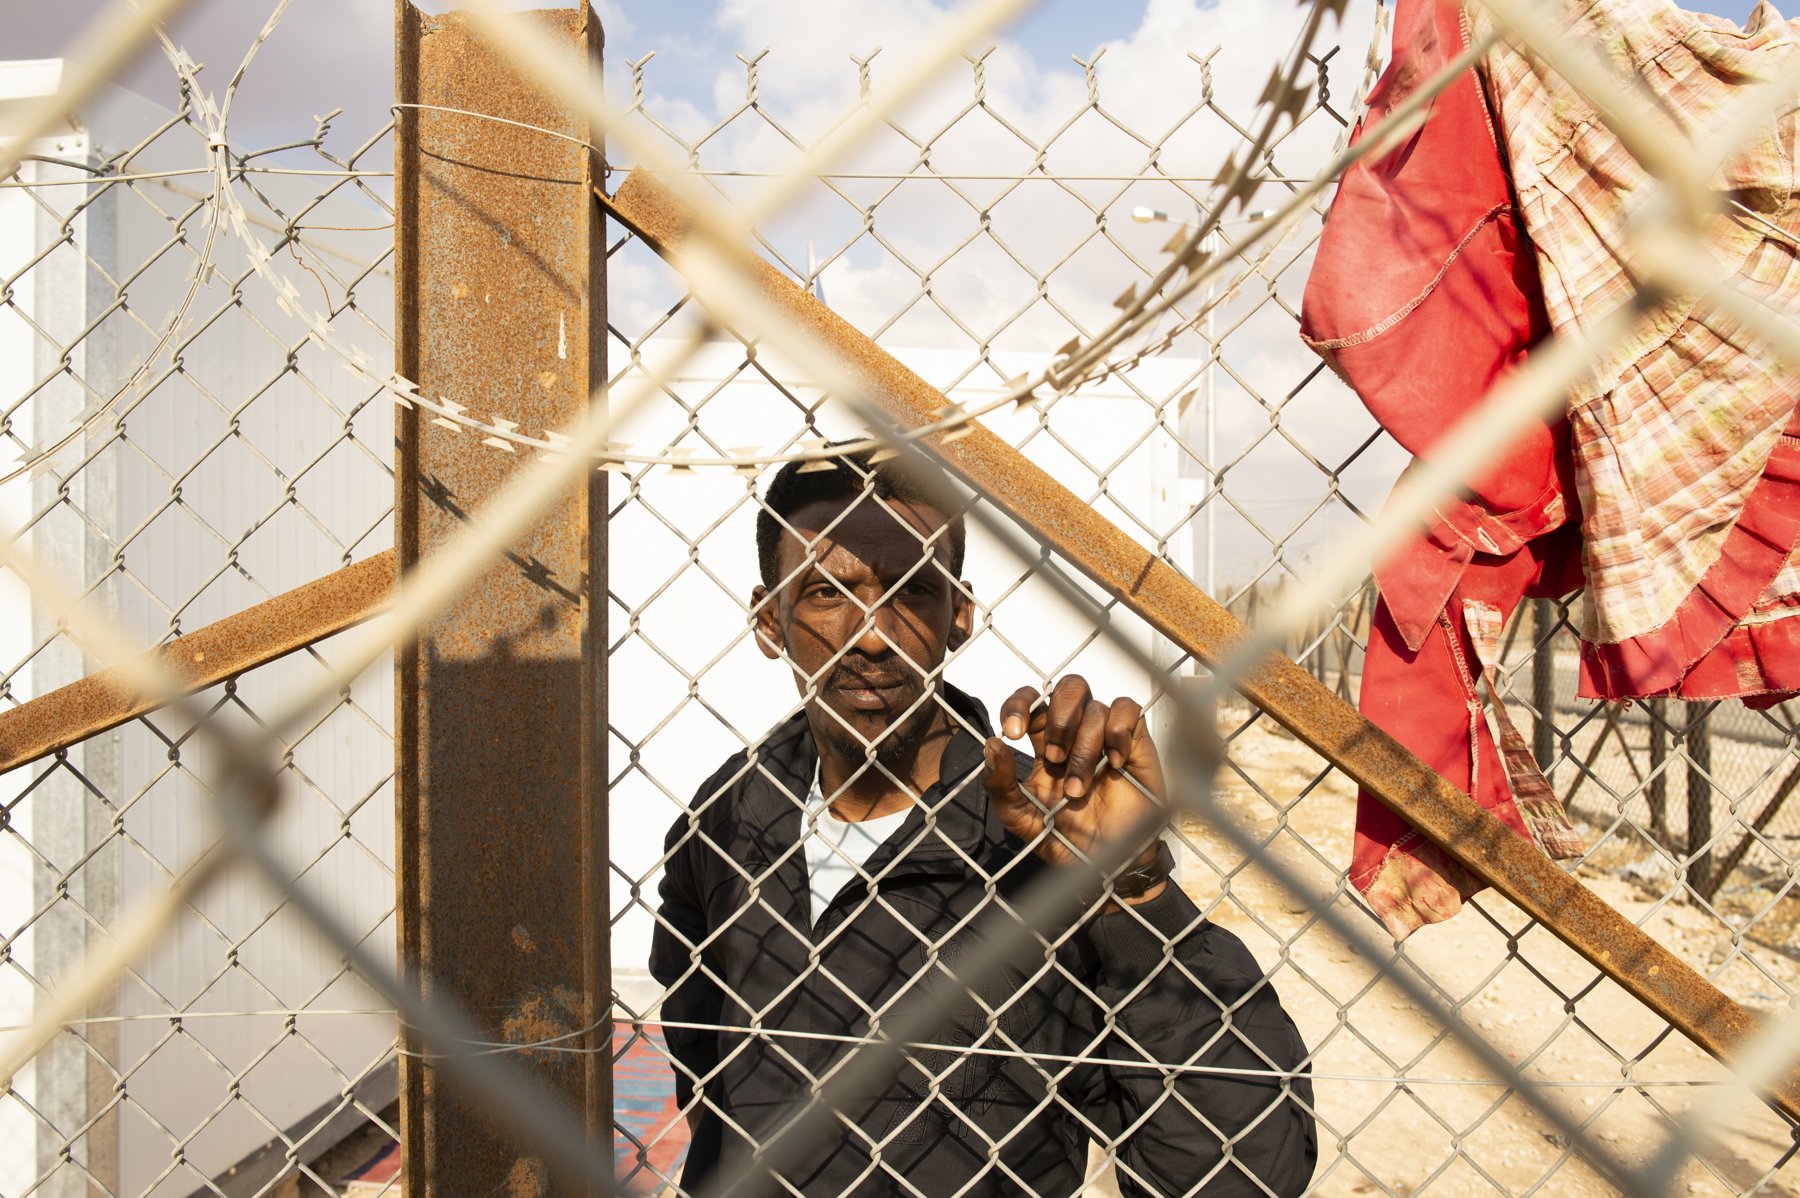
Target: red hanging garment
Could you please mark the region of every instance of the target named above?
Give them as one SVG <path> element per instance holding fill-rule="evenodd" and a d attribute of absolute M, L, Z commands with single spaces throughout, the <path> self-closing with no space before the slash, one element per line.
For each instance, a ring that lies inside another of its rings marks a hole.
<path fill-rule="evenodd" d="M 1779 702 L 1800 685 L 1800 426 L 1793 375 L 1769 368 L 1751 336 L 1680 296 L 1661 304 L 1597 361 L 1593 379 L 1570 396 L 1569 419 L 1533 429 L 1473 482 L 1471 499 L 1442 503 L 1435 526 L 1376 569 L 1381 596 L 1365 666 L 1361 705 L 1369 718 L 1553 857 L 1579 853 L 1578 837 L 1497 699 L 1489 704 L 1501 747 L 1490 731 L 1476 683 L 1497 670 L 1499 629 L 1524 595 L 1563 595 L 1582 586 L 1582 696 L 1615 700 L 1660 695 Z M 1503 40 L 1483 60 L 1491 93 L 1468 71 L 1439 93 L 1424 124 L 1394 149 L 1348 170 L 1330 213 L 1303 305 L 1302 333 L 1402 446 L 1424 456 L 1548 330 L 1573 333 L 1631 294 L 1628 217 L 1655 184 L 1580 95 L 1520 47 Z M 1659 110 L 1697 145 L 1747 86 L 1800 52 L 1800 30 L 1761 4 L 1744 29 L 1655 0 L 1567 0 L 1564 35 L 1596 48 L 1660 98 Z M 1800 123 L 1790 111 L 1723 165 L 1715 185 L 1732 199 L 1706 229 L 1709 249 L 1745 290 L 1783 311 L 1800 307 L 1799 218 L 1791 163 Z M 1365 793 L 1360 797 L 1351 878 L 1396 937 L 1453 914 L 1478 885 L 1458 865 Z M 1374 90 L 1359 138 L 1470 43 L 1467 18 L 1455 0 L 1399 0 L 1392 62 Z"/>
<path fill-rule="evenodd" d="M 1534 259 L 1522 242 L 1501 151 L 1479 81 L 1469 69 L 1438 93 L 1424 123 L 1387 153 L 1364 159 L 1345 173 L 1322 236 L 1302 308 L 1301 336 L 1354 389 L 1385 429 L 1414 454 L 1427 455 L 1440 437 L 1465 416 L 1548 329 Z M 1567 820 L 1500 709 L 1502 752 L 1497 750 L 1477 684 L 1496 648 L 1484 639 L 1532 587 L 1568 587 L 1568 538 L 1540 539 L 1566 524 L 1570 476 L 1566 429 L 1561 423 L 1537 427 L 1504 452 L 1473 485 L 1471 500 L 1443 502 L 1436 525 L 1377 569 L 1381 593 L 1365 661 L 1361 703 L 1365 715 L 1510 826 L 1562 856 L 1580 850 Z M 1479 884 L 1450 858 L 1366 792 L 1360 794 L 1350 879 L 1397 938 L 1454 913 Z M 1399 0 L 1392 61 L 1372 92 L 1358 140 L 1469 45 L 1461 7 L 1451 0 Z M 1507 782 L 1518 771 L 1525 812 Z"/>

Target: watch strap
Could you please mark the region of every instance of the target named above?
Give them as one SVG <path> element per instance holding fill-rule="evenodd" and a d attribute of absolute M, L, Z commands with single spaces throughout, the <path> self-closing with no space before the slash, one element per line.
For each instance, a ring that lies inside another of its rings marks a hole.
<path fill-rule="evenodd" d="M 1175 862 L 1172 851 L 1166 841 L 1158 840 L 1154 857 L 1149 862 L 1126 869 L 1114 876 L 1110 888 L 1110 896 L 1122 900 L 1136 899 L 1172 876 Z"/>

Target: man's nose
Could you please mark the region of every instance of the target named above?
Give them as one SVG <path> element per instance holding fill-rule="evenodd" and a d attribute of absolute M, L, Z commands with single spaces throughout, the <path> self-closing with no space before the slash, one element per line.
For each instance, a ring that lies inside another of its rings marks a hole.
<path fill-rule="evenodd" d="M 895 651 L 895 629 L 896 614 L 891 606 L 886 604 L 878 604 L 865 613 L 859 624 L 857 637 L 853 646 L 855 650 L 867 656 L 874 657 L 884 656 Z"/>

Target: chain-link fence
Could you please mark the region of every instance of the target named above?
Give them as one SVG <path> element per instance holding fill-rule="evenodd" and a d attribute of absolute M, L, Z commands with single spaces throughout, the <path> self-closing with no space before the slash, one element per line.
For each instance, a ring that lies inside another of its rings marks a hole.
<path fill-rule="evenodd" d="M 1219 163 L 1257 143 L 1263 82 L 1292 32 L 1218 10 L 1174 37 L 1150 29 L 1026 88 L 1015 47 L 971 55 L 757 231 L 759 251 L 1108 520 L 1258 627 L 1286 587 L 1377 511 L 1406 456 L 1296 338 L 1297 312 L 1325 200 L 1252 257 L 1238 239 L 1331 161 L 1385 45 L 1385 11 L 1352 5 L 1341 26 L 1304 48 L 1305 107 L 1245 165 L 1260 183 L 1211 244 L 1236 267 L 1114 355 L 1121 367 L 1027 404 L 1000 403 L 1129 308 L 1215 194 Z M 9 534 L 133 637 L 161 643 L 385 550 L 393 543 L 393 127 L 354 137 L 318 121 L 258 152 L 223 140 L 222 111 L 185 64 L 182 111 L 104 91 L 68 127 L 34 143 L 0 196 L 0 314 L 7 438 L 33 468 L 0 486 Z M 1356 784 L 1253 707 L 1225 705 L 1217 801 L 1256 837 L 1253 854 L 1194 814 L 1172 829 L 1179 883 L 1210 922 L 1241 936 L 1300 1029 L 1320 1142 L 1313 1194 L 1605 1193 L 1610 1185 L 1550 1122 L 1393 981 L 1412 976 L 1505 1056 L 1547 1101 L 1625 1162 L 1639 1164 L 1728 1073 L 1504 898 L 1484 895 L 1453 921 L 1372 959 L 1320 918 L 1334 910 L 1372 928 L 1346 882 Z M 658 905 L 666 866 L 680 854 L 713 853 L 714 770 L 800 708 L 752 635 L 761 470 L 691 467 L 689 461 L 778 458 L 866 428 L 791 353 L 709 327 L 685 280 L 643 238 L 608 220 L 606 334 L 614 395 L 653 378 L 655 395 L 615 428 L 606 525 L 614 1162 L 624 1189 L 672 1192 L 709 1084 L 754 1058 L 815 1089 L 831 1057 L 784 1041 L 751 994 L 730 994 L 713 1031 L 731 1045 L 698 1077 L 670 1049 L 685 1029 L 647 966 L 658 927 L 692 955 L 675 986 L 723 982 L 717 961 Z M 290 896 L 232 876 L 201 893 L 150 952 L 15 1076 L 0 1103 L 0 1194 L 380 1193 L 400 1184 L 395 1013 L 295 911 Z M 1579 704 L 1565 611 L 1540 602 L 1508 630 L 1503 691 L 1586 835 L 1581 880 L 1751 1011 L 1787 1012 L 1800 982 L 1792 951 L 1794 729 L 1784 707 Z M 0 1003 L 7 1024 L 28 1024 L 133 910 L 209 843 L 215 757 L 185 711 L 143 716 L 7 774 L 0 860 Z M 1081 1188 L 1161 1184 L 1129 1146 L 1145 1121 L 1201 1118 L 1184 1086 L 1228 1074 L 1149 1051 L 1070 958 L 1067 937 L 1047 937 L 1037 968 L 963 1017 L 960 1040 L 906 1054 L 916 1106 L 862 1144 L 867 1188 L 912 1193 L 906 1166 L 925 1150 L 963 1154 L 986 1186 L 1031 1191 L 1015 1162 L 1040 1123 L 999 1131 L 977 1115 L 997 1077 L 1091 1142 Z M 1078 672 L 1100 693 L 1138 696 L 1165 740 L 1181 726 L 1169 696 L 1206 675 L 1103 586 L 1075 581 L 1100 614 L 1070 606 L 1044 557 L 1027 561 L 973 519 L 964 574 L 974 618 L 944 677 L 986 705 Z M 280 746 L 283 798 L 268 832 L 283 861 L 378 956 L 395 943 L 392 671 L 375 668 Z M 744 198 L 880 83 L 887 60 L 866 47 L 814 96 L 780 44 L 742 55 L 743 89 L 712 116 L 659 90 L 651 57 L 607 66 L 629 120 L 725 196 Z M 11 704 L 25 704 L 104 665 L 51 602 L 8 574 L 3 675 Z M 1791 1193 L 1792 1125 L 1745 1098 L 1721 1139 L 1686 1162 L 1679 1181 L 1692 1193 Z M 198 711 L 221 731 L 251 728 L 334 659 L 327 641 L 201 692 Z M 1282 647 L 1329 687 L 1354 699 L 1374 599 L 1362 585 Z M 1058 1057 L 1019 1027 L 1033 988 L 1084 994 L 1110 1029 Z M 1121 1051 L 1154 1061 L 1157 1093 L 1120 1126 L 1071 1078 L 1121 1065 Z M 861 1040 L 890 1016 L 815 950 L 792 969 L 795 988 L 833 986 Z M 495 1045 L 558 1052 L 571 1005 L 547 1021 L 473 1019 Z M 780 862 L 752 863 L 720 892 L 779 918 Z M 878 862 L 856 909 L 907 919 Z M 1271 1082 L 1271 1112 L 1295 1087 L 1262 1049 L 1240 1068 Z M 8 66 L 15 96 L 56 90 L 37 64 Z M 921 978 L 933 977 L 950 944 L 920 932 Z M 504 428 L 474 428 L 470 453 L 507 453 Z M 776 788 L 794 812 L 808 797 L 791 779 Z M 612 192 L 635 156 L 614 150 Z M 699 1086 L 682 1110 L 675 1077 Z"/>
<path fill-rule="evenodd" d="M 256 270 L 217 190 L 206 122 L 192 104 L 173 112 L 123 89 L 105 88 L 64 127 L 32 143 L 4 191 L 5 441 L 28 469 L 5 483 L 8 534 L 141 643 L 162 643 L 390 547 L 392 407 L 380 389 L 345 372 Z M 254 1189 L 370 1120 L 394 1122 L 393 1017 L 278 897 L 240 877 L 207 892 L 117 986 L 15 1076 L 0 1110 L 0 1193 L 194 1193 L 237 1170 Z M 184 867 L 208 838 L 209 752 L 185 713 L 152 713 L 12 773 L 6 780 L 4 1007 L 8 1024 L 26 1022 L 138 905 Z M 370 157 L 386 172 L 385 133 L 339 156 L 318 128 L 284 151 L 223 148 L 244 226 L 330 311 L 336 333 L 378 362 L 388 357 L 392 307 L 391 218 L 384 180 L 358 177 Z M 286 797 L 272 831 L 370 945 L 391 951 L 394 897 L 389 676 L 374 671 L 286 745 Z M 8 578 L 4 685 L 14 705 L 74 682 L 100 666 L 59 605 Z M 208 724 L 241 729 L 332 651 L 328 644 L 202 692 L 197 701 Z M 0 66 L 14 99 L 54 93 L 66 64 L 54 59 Z"/>

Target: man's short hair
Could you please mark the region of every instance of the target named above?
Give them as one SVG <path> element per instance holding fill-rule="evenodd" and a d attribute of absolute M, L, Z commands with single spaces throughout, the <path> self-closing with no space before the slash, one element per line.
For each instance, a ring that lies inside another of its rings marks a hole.
<path fill-rule="evenodd" d="M 782 465 L 768 485 L 758 512 L 756 532 L 760 573 L 763 584 L 773 591 L 782 580 L 779 563 L 781 537 L 796 511 L 818 502 L 849 501 L 867 491 L 878 497 L 925 504 L 942 512 L 942 504 L 899 457 L 870 464 L 873 451 L 867 450 L 827 459 L 833 468 L 820 470 L 817 462 L 793 461 Z M 963 512 L 946 512 L 952 576 L 960 579 L 964 562 L 966 532 Z"/>

